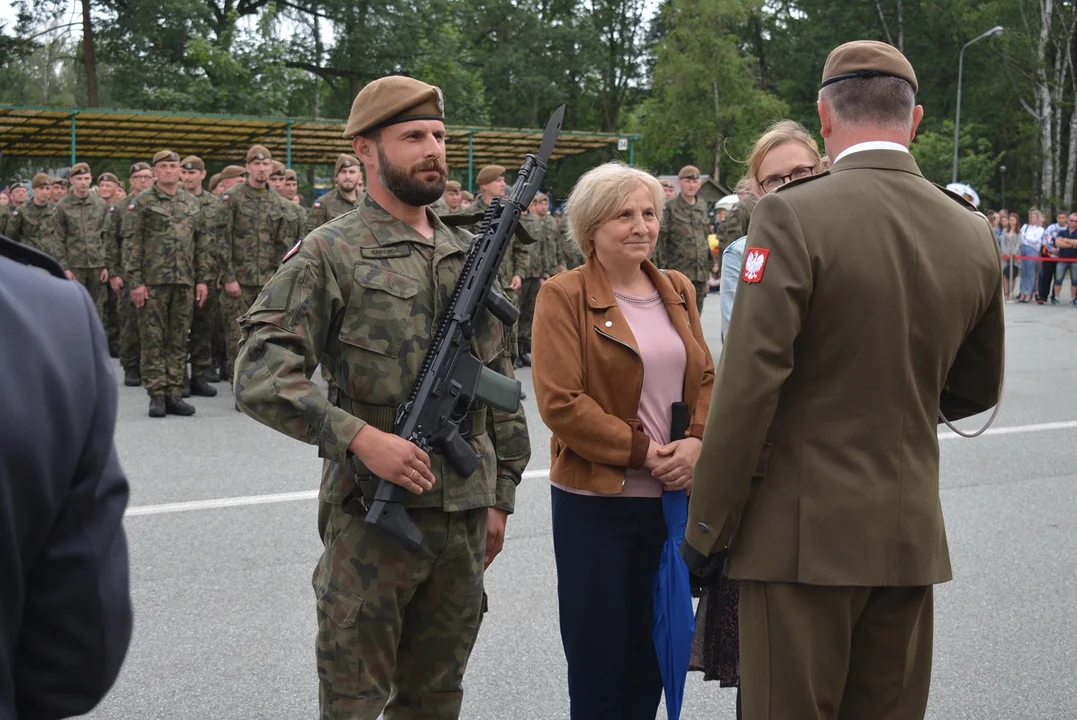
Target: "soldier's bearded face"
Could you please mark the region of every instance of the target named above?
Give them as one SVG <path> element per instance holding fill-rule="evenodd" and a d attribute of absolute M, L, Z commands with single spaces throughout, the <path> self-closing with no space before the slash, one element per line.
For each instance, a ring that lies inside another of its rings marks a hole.
<path fill-rule="evenodd" d="M 447 168 L 443 158 L 428 157 L 410 166 L 396 165 L 390 161 L 382 145 L 377 143 L 380 171 L 380 181 L 386 189 L 406 204 L 415 207 L 425 206 L 438 200 L 444 193 L 447 181 Z"/>
<path fill-rule="evenodd" d="M 342 168 L 336 177 L 336 183 L 341 190 L 346 193 L 351 193 L 361 189 L 362 183 L 362 176 L 359 167 L 351 166 L 353 167 Z"/>
<path fill-rule="evenodd" d="M 250 182 L 253 186 L 261 188 L 265 186 L 268 181 L 270 173 L 272 169 L 272 164 L 270 160 L 254 160 L 246 165 Z"/>

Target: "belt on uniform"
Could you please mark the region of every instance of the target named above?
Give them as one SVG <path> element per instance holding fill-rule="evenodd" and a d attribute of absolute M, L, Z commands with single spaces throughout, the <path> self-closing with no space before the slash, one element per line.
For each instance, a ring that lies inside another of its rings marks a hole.
<path fill-rule="evenodd" d="M 396 420 L 397 410 L 396 406 L 374 405 L 359 402 L 345 396 L 349 407 L 343 408 L 361 420 L 381 431 L 389 433 L 394 432 Z M 469 411 L 459 425 L 461 434 L 466 440 L 480 436 L 486 432 L 486 416 L 487 408 L 483 406 Z"/>

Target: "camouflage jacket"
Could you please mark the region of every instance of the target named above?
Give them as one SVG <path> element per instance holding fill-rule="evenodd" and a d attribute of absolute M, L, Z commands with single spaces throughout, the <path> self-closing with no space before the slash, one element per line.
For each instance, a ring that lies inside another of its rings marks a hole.
<path fill-rule="evenodd" d="M 119 201 L 114 205 L 108 208 L 102 232 L 102 240 L 105 248 L 107 268 L 111 277 L 124 277 L 126 272 L 123 266 L 122 250 L 123 238 L 123 222 L 125 218 L 133 217 L 135 213 L 127 211 L 129 207 L 136 200 L 138 196 Z"/>
<path fill-rule="evenodd" d="M 293 246 L 303 236 L 305 227 L 305 217 L 300 211 L 299 207 L 275 191 L 273 191 L 284 213 L 284 232 L 289 241 L 289 248 Z"/>
<path fill-rule="evenodd" d="M 223 261 L 222 278 L 223 283 L 237 282 L 242 285 L 260 287 L 272 277 L 284 255 L 297 241 L 289 235 L 289 228 L 284 209 L 278 200 L 280 196 L 269 188 L 258 190 L 245 182 L 222 196 L 223 245 L 222 252 Z"/>
<path fill-rule="evenodd" d="M 4 205 L 6 206 L 0 206 L 0 234 L 6 234 L 8 221 L 11 214 L 11 207 Z"/>
<path fill-rule="evenodd" d="M 428 213 L 435 226 L 435 238 L 427 240 L 388 213 L 367 196 L 357 211 L 328 222 L 300 242 L 240 321 L 243 340 L 236 367 L 235 390 L 241 409 L 264 424 L 303 442 L 318 445 L 326 464 L 322 476 L 321 501 L 340 504 L 351 494 L 372 500 L 377 481 L 349 450 L 350 442 L 367 423 L 391 433 L 396 408 L 407 400 L 464 263 L 472 235 L 449 228 Z M 460 477 L 438 452 L 430 456 L 437 483 L 431 491 L 407 498 L 408 507 L 435 507 L 451 511 L 494 506 L 512 512 L 516 489 L 531 453 L 523 408 L 511 414 L 480 407 L 470 409 L 476 430 L 469 441 L 482 458 L 482 466 L 470 477 Z M 471 348 L 492 370 L 513 377 L 513 365 L 503 350 L 503 325 L 485 311 L 476 327 Z M 336 406 L 309 380 L 321 362 L 340 386 Z"/>
<path fill-rule="evenodd" d="M 574 238 L 567 228 L 563 226 L 563 221 L 554 220 L 558 226 L 559 237 L 557 257 L 558 271 L 562 268 L 569 270 L 582 266 L 586 261 Z"/>
<path fill-rule="evenodd" d="M 191 285 L 211 282 L 212 260 L 210 254 L 210 236 L 199 199 L 180 188 L 171 196 L 155 187 L 140 194 L 123 213 L 128 216 L 122 220 L 122 250 L 125 284 L 131 290 L 148 285 Z"/>
<path fill-rule="evenodd" d="M 709 222 L 705 201 L 698 197 L 694 205 L 688 203 L 682 196 L 678 195 L 666 204 L 655 251 L 655 264 L 662 269 L 679 271 L 695 282 L 708 280 L 714 261 L 707 238 Z"/>
<path fill-rule="evenodd" d="M 54 221 L 55 244 L 58 253 L 57 260 L 67 269 L 94 269 L 107 267 L 107 254 L 102 235 L 109 207 L 106 202 L 92 193 L 81 199 L 71 193 L 62 199 L 57 205 Z"/>
<path fill-rule="evenodd" d="M 314 204 L 307 217 L 303 235 L 307 235 L 323 224 L 358 207 L 363 198 L 361 194 L 354 203 L 344 196 L 339 189 L 335 188 L 321 196 Z"/>
<path fill-rule="evenodd" d="M 211 277 L 219 280 L 225 260 L 223 251 L 224 245 L 222 241 L 222 204 L 221 199 L 204 190 L 195 196 L 199 203 L 206 223 L 206 227 L 209 237 L 209 254 L 211 266 L 210 271 Z"/>
<path fill-rule="evenodd" d="M 39 206 L 32 200 L 28 200 L 19 208 L 11 211 L 11 215 L 7 227 L 7 233 L 8 237 L 55 257 L 59 254 L 55 246 L 54 224 L 56 209 L 56 205 L 50 202 L 43 206 Z"/>
<path fill-rule="evenodd" d="M 524 277 L 547 279 L 558 273 L 562 263 L 560 258 L 562 241 L 560 228 L 555 218 L 549 215 L 543 216 L 529 214 L 521 219 L 531 237 L 535 239 L 535 243 L 528 247 L 532 248 L 530 273 Z"/>
<path fill-rule="evenodd" d="M 739 201 L 728 214 L 719 231 L 719 249 L 721 253 L 738 239 L 747 235 L 750 217 L 758 200 L 754 195 L 750 195 L 744 199 Z"/>

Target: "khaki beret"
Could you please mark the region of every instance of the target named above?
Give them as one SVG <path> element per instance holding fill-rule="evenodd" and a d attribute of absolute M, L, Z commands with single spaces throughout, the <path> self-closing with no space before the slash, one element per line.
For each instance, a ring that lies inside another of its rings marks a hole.
<path fill-rule="evenodd" d="M 285 181 L 293 181 L 298 182 L 298 177 L 296 171 L 293 169 L 285 169 Z"/>
<path fill-rule="evenodd" d="M 209 181 L 208 186 L 209 191 L 212 192 L 216 187 L 219 183 L 221 179 L 221 174 L 217 173 L 212 176 Z"/>
<path fill-rule="evenodd" d="M 205 165 L 202 159 L 197 156 L 192 155 L 184 158 L 181 164 L 182 168 L 186 170 L 206 170 Z"/>
<path fill-rule="evenodd" d="M 131 176 L 141 171 L 148 170 L 152 170 L 152 167 L 148 163 L 144 162 L 137 162 L 131 166 Z"/>
<path fill-rule="evenodd" d="M 342 169 L 359 166 L 360 162 L 354 156 L 346 154 L 340 154 L 335 164 L 335 170 L 334 175 L 338 174 Z"/>
<path fill-rule="evenodd" d="M 41 187 L 47 187 L 51 185 L 53 181 L 46 173 L 37 173 L 32 179 L 31 185 L 34 190 Z"/>
<path fill-rule="evenodd" d="M 701 179 L 701 172 L 697 167 L 689 165 L 683 167 L 678 174 L 678 179 Z"/>
<path fill-rule="evenodd" d="M 153 156 L 152 163 L 155 167 L 159 162 L 179 162 L 180 158 L 178 154 L 169 150 L 161 150 Z"/>
<path fill-rule="evenodd" d="M 450 180 L 446 184 L 445 192 L 462 192 L 462 185 L 458 181 Z"/>
<path fill-rule="evenodd" d="M 538 192 L 534 197 L 533 202 L 537 202 L 548 201 L 548 196 L 544 193 Z"/>
<path fill-rule="evenodd" d="M 911 85 L 914 92 L 918 91 L 918 83 L 912 66 L 902 53 L 894 47 L 885 43 L 876 41 L 854 41 L 839 46 L 830 53 L 824 67 L 822 77 L 822 87 L 847 79 L 886 76 L 901 78 Z"/>
<path fill-rule="evenodd" d="M 271 171 L 270 176 L 278 176 L 276 175 L 284 176 L 285 172 L 285 168 L 284 164 L 278 161 L 274 160 L 272 163 L 272 167 Z"/>
<path fill-rule="evenodd" d="M 105 172 L 100 175 L 98 179 L 98 184 L 105 182 L 111 182 L 117 185 L 121 184 L 117 176 L 109 172 Z"/>
<path fill-rule="evenodd" d="M 68 182 L 66 178 L 60 177 L 54 177 L 50 180 L 52 185 L 60 185 L 66 187 L 68 186 Z"/>
<path fill-rule="evenodd" d="M 84 162 L 79 162 L 74 165 L 69 173 L 69 177 L 73 177 L 84 174 L 91 174 L 90 168 L 88 164 Z"/>
<path fill-rule="evenodd" d="M 496 165 L 490 165 L 482 168 L 477 176 L 476 181 L 479 186 L 485 185 L 495 181 L 499 178 L 504 176 L 506 172 L 506 168 Z"/>
<path fill-rule="evenodd" d="M 272 160 L 272 156 L 269 150 L 263 146 L 259 145 L 255 145 L 249 149 L 246 155 L 246 162 L 250 163 L 257 160 Z"/>
<path fill-rule="evenodd" d="M 663 187 L 673 188 L 675 187 L 672 181 L 667 179 L 661 179 L 659 184 Z"/>
<path fill-rule="evenodd" d="M 371 82 L 359 92 L 353 103 L 343 137 L 350 138 L 390 125 L 417 120 L 444 120 L 445 109 L 443 96 L 440 89 L 415 79 L 401 76 L 389 76 Z"/>
<path fill-rule="evenodd" d="M 236 165 L 229 165 L 222 170 L 220 174 L 220 179 L 223 180 L 239 177 L 244 177 L 246 174 L 246 170 L 244 167 Z"/>

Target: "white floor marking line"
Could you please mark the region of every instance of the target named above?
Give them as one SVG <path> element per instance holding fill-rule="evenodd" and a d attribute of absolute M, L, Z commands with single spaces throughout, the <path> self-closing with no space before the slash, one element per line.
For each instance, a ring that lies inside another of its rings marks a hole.
<path fill-rule="evenodd" d="M 128 507 L 125 517 L 167 514 L 189 511 L 209 510 L 225 508 L 310 500 L 318 498 L 318 490 L 233 497 Z M 981 437 L 1071 429 L 1077 428 L 1077 420 L 993 428 L 988 429 Z M 549 469 L 524 471 L 522 479 L 539 479 L 548 477 Z M 938 441 L 961 439 L 959 436 L 946 429 L 939 432 Z"/>

